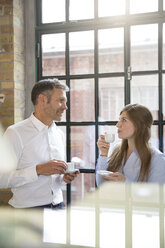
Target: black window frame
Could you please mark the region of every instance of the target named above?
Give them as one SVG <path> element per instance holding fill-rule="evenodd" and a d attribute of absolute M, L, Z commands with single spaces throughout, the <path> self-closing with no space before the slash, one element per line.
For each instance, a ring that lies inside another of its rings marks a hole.
<path fill-rule="evenodd" d="M 70 128 L 73 126 L 87 126 L 92 125 L 96 127 L 95 132 L 96 142 L 98 138 L 98 129 L 99 125 L 116 125 L 117 121 L 108 121 L 100 122 L 98 118 L 99 107 L 98 96 L 98 80 L 99 78 L 124 76 L 124 93 L 125 99 L 124 103 L 125 105 L 130 103 L 130 95 L 131 93 L 130 88 L 131 76 L 142 75 L 158 75 L 158 93 L 159 101 L 158 105 L 159 107 L 158 120 L 154 120 L 153 126 L 154 125 L 158 126 L 159 147 L 160 151 L 164 151 L 163 142 L 163 128 L 165 125 L 165 120 L 163 120 L 163 108 L 162 104 L 163 98 L 162 92 L 163 86 L 163 75 L 165 75 L 165 70 L 163 70 L 163 23 L 165 23 L 165 12 L 163 9 L 163 0 L 158 0 L 158 11 L 156 12 L 137 14 L 129 14 L 129 0 L 126 0 L 126 15 L 110 17 L 98 17 L 98 0 L 94 0 L 94 19 L 73 21 L 69 21 L 69 0 L 65 0 L 66 4 L 66 22 L 48 23 L 43 24 L 41 20 L 42 6 L 41 0 L 35 0 L 36 18 L 36 24 L 35 28 L 36 42 L 36 80 L 45 79 L 42 75 L 42 62 L 41 41 L 41 37 L 43 34 L 66 33 L 66 76 L 54 75 L 61 80 L 66 80 L 68 86 L 70 86 L 70 80 L 75 79 L 93 78 L 95 83 L 95 122 L 70 122 L 70 98 L 68 94 L 68 109 L 65 122 L 58 123 L 59 126 L 66 126 L 66 130 L 67 138 L 66 136 L 67 158 L 69 162 L 71 158 L 70 145 Z M 154 24 L 154 23 L 158 24 L 158 69 L 150 71 L 132 71 L 130 76 L 128 70 L 131 65 L 130 52 L 131 49 L 130 44 L 130 28 L 132 25 L 149 24 Z M 124 27 L 124 72 L 114 73 L 99 73 L 98 68 L 98 29 L 118 28 L 116 27 Z M 70 75 L 69 70 L 69 32 L 86 31 L 88 30 L 94 30 L 94 39 L 95 43 L 94 48 L 94 74 L 76 75 Z M 67 184 L 67 203 L 71 203 L 71 185 Z M 95 169 L 80 169 L 80 173 L 95 173 Z M 96 144 L 96 160 L 97 160 L 99 152 Z"/>

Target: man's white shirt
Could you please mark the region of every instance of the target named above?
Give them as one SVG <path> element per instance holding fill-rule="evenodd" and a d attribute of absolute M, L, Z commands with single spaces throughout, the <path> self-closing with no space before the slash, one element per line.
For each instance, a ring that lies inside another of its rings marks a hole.
<path fill-rule="evenodd" d="M 32 114 L 29 118 L 11 126 L 7 129 L 4 135 L 10 142 L 16 155 L 18 161 L 17 164 L 17 170 L 3 174 L 2 173 L 4 188 L 11 187 L 14 196 L 10 199 L 9 204 L 17 208 L 23 208 L 36 206 L 48 204 L 50 203 L 57 204 L 63 201 L 63 198 L 61 188 L 62 184 L 65 184 L 63 180 L 63 175 L 58 175 L 46 176 L 42 175 L 38 176 L 36 170 L 36 165 L 40 164 L 45 163 L 53 159 L 61 160 L 65 160 L 64 145 L 64 136 L 61 130 L 56 126 L 54 121 L 50 127 L 45 125 L 40 121 Z"/>

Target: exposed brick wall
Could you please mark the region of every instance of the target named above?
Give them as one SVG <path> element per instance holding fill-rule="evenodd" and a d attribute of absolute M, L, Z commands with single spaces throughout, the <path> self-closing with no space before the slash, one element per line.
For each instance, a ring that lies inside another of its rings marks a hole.
<path fill-rule="evenodd" d="M 0 120 L 2 124 L 5 130 L 9 125 L 13 124 L 18 121 L 24 119 L 24 107 L 25 103 L 24 84 L 24 11 L 23 0 L 0 0 L 0 92 L 6 95 L 5 101 L 0 108 Z M 5 205 L 8 201 L 11 198 L 12 194 L 9 189 L 4 190 L 0 190 L 0 205 Z"/>
<path fill-rule="evenodd" d="M 23 0 L 0 0 L 0 93 L 5 94 L 6 98 L 0 109 L 0 116 L 1 122 L 5 130 L 9 125 L 24 119 L 24 107 L 25 103 L 24 84 L 24 11 Z"/>

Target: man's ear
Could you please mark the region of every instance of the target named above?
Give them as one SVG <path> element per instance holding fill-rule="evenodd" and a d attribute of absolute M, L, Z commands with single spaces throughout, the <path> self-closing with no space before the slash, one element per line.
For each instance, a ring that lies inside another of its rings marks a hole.
<path fill-rule="evenodd" d="M 38 103 L 43 105 L 43 104 L 47 103 L 48 100 L 46 95 L 42 94 L 39 94 L 38 99 Z"/>

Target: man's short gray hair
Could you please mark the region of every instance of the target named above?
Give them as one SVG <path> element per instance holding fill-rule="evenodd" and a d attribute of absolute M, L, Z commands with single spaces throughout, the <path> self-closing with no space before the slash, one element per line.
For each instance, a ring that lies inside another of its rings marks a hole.
<path fill-rule="evenodd" d="M 51 93 L 55 87 L 56 88 L 61 89 L 67 92 L 69 91 L 69 87 L 63 83 L 62 83 L 56 78 L 46 78 L 48 79 L 44 79 L 37 82 L 34 86 L 31 93 L 31 99 L 33 104 L 36 105 L 37 103 L 37 99 L 39 95 L 40 94 L 45 93 L 50 99 Z"/>

